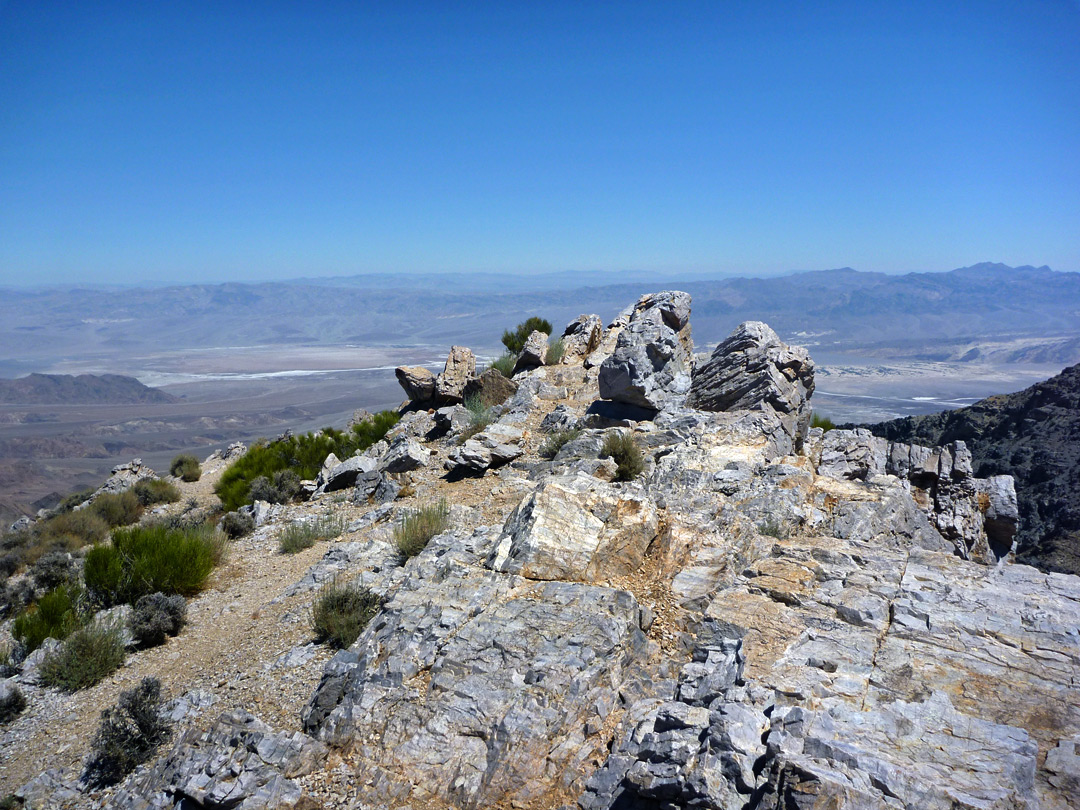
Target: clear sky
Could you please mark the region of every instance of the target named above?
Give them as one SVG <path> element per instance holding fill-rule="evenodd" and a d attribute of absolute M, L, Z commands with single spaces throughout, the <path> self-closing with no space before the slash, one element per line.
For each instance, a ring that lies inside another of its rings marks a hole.
<path fill-rule="evenodd" d="M 64 2 L 0 0 L 0 284 L 87 282 L 252 280 L 381 271 L 532 271 L 643 269 L 670 272 L 761 273 L 846 266 L 881 271 L 944 270 L 985 260 L 1080 270 L 1080 2 L 1073 0 L 998 2 L 568 2 L 414 3 L 400 2 Z"/>

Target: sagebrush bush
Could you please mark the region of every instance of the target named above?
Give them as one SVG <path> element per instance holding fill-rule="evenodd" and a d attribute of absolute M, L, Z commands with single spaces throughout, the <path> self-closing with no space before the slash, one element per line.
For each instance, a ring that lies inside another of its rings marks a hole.
<path fill-rule="evenodd" d="M 65 639 L 83 623 L 79 607 L 80 592 L 75 584 L 67 584 L 58 586 L 41 597 L 36 604 L 31 605 L 15 618 L 12 627 L 12 636 L 20 642 L 27 654 L 39 648 L 46 638 Z"/>
<path fill-rule="evenodd" d="M 501 340 L 507 350 L 515 355 L 520 354 L 529 335 L 534 331 L 539 331 L 551 335 L 553 326 L 547 320 L 534 316 L 518 325 L 514 331 L 505 330 Z"/>
<path fill-rule="evenodd" d="M 565 351 L 565 345 L 561 337 L 548 344 L 545 359 L 545 365 L 558 365 L 562 361 Z"/>
<path fill-rule="evenodd" d="M 208 527 L 174 528 L 161 523 L 118 530 L 113 534 L 112 544 L 99 546 L 88 552 L 84 567 L 84 579 L 87 587 L 96 599 L 106 605 L 135 601 L 141 596 L 159 591 L 168 594 L 194 595 L 202 590 L 211 571 L 221 560 L 225 552 L 225 538 Z"/>
<path fill-rule="evenodd" d="M 253 532 L 255 528 L 255 522 L 253 516 L 246 512 L 234 511 L 224 515 L 221 522 L 221 528 L 225 535 L 231 539 L 237 539 Z"/>
<path fill-rule="evenodd" d="M 311 547 L 317 542 L 334 538 L 338 536 L 344 531 L 345 525 L 344 521 L 341 517 L 334 515 L 326 515 L 313 521 L 298 522 L 289 524 L 282 532 L 279 539 L 279 550 L 283 553 L 289 554 L 296 553 Z"/>
<path fill-rule="evenodd" d="M 293 470 L 281 470 L 273 474 L 272 478 L 261 476 L 252 481 L 249 490 L 249 496 L 252 502 L 261 500 L 273 504 L 285 504 L 290 502 L 301 492 L 301 479 Z"/>
<path fill-rule="evenodd" d="M 770 517 L 757 526 L 758 531 L 761 535 L 770 536 L 781 540 L 786 539 L 789 535 L 789 530 L 780 520 L 774 517 Z"/>
<path fill-rule="evenodd" d="M 187 602 L 180 594 L 169 595 L 158 592 L 141 596 L 136 602 L 130 618 L 130 629 L 133 637 L 142 647 L 151 647 L 163 644 L 167 637 L 178 635 L 186 623 L 187 613 Z"/>
<path fill-rule="evenodd" d="M 0 725 L 5 724 L 13 720 L 25 710 L 27 703 L 25 697 L 21 691 L 17 686 L 10 686 L 0 698 Z"/>
<path fill-rule="evenodd" d="M 92 686 L 111 674 L 123 664 L 126 654 L 121 631 L 117 626 L 92 623 L 72 632 L 58 650 L 45 656 L 40 667 L 41 680 L 46 685 L 72 692 Z"/>
<path fill-rule="evenodd" d="M 170 465 L 170 474 L 175 477 L 189 483 L 195 482 L 199 480 L 201 476 L 201 466 L 197 458 L 189 454 L 180 454 L 173 459 Z"/>
<path fill-rule="evenodd" d="M 449 505 L 444 497 L 437 502 L 425 505 L 413 510 L 404 510 L 394 530 L 394 542 L 403 562 L 421 552 L 432 538 L 446 530 L 449 524 Z"/>
<path fill-rule="evenodd" d="M 181 496 L 178 488 L 169 482 L 161 479 L 143 479 L 135 484 L 132 491 L 144 507 L 164 503 L 174 503 L 179 501 Z"/>
<path fill-rule="evenodd" d="M 96 490 L 92 487 L 74 492 L 64 497 L 54 510 L 58 513 L 70 511 L 87 500 Z"/>
<path fill-rule="evenodd" d="M 606 435 L 601 451 L 601 456 L 611 458 L 617 463 L 616 481 L 629 481 L 641 474 L 645 468 L 645 463 L 643 454 L 633 435 L 627 432 L 613 432 Z"/>
<path fill-rule="evenodd" d="M 379 609 L 381 600 L 368 589 L 360 585 L 335 579 L 323 587 L 313 603 L 311 618 L 311 627 L 318 640 L 328 642 L 334 646 L 344 649 L 352 645 Z"/>
<path fill-rule="evenodd" d="M 135 493 L 130 489 L 123 492 L 106 494 L 97 497 L 87 509 L 98 515 L 111 527 L 125 526 L 137 522 L 141 516 L 144 507 Z"/>
<path fill-rule="evenodd" d="M 825 433 L 836 428 L 835 423 L 828 417 L 814 413 L 812 416 L 810 427 L 813 428 L 822 428 Z"/>
<path fill-rule="evenodd" d="M 145 677 L 135 689 L 121 690 L 117 705 L 103 710 L 101 722 L 93 741 L 91 751 L 82 778 L 93 788 L 100 788 L 115 784 L 139 765 L 149 760 L 156 749 L 171 737 L 171 725 L 161 714 L 161 684 L 157 678 Z"/>
<path fill-rule="evenodd" d="M 495 418 L 492 408 L 485 404 L 480 396 L 470 396 L 464 400 L 463 404 L 468 413 L 468 424 L 460 433 L 457 440 L 460 445 L 493 423 Z"/>
<path fill-rule="evenodd" d="M 257 443 L 225 470 L 214 489 L 226 511 L 232 511 L 252 501 L 250 490 L 253 481 L 262 476 L 273 484 L 274 473 L 289 469 L 300 479 L 312 479 L 317 476 L 327 456 L 331 453 L 342 459 L 351 457 L 357 451 L 363 451 L 384 437 L 386 433 L 400 418 L 396 411 L 386 409 L 354 425 L 347 432 L 328 428 L 318 434 L 310 433 L 286 438 L 278 441 Z"/>
<path fill-rule="evenodd" d="M 44 553 L 33 566 L 30 572 L 36 588 L 50 590 L 67 582 L 77 575 L 77 565 L 69 553 L 58 551 Z"/>
<path fill-rule="evenodd" d="M 36 556 L 51 548 L 65 548 L 72 551 L 83 546 L 99 542 L 107 536 L 110 526 L 96 511 L 88 507 L 80 510 L 60 513 L 34 525 L 34 545 L 42 549 Z"/>
<path fill-rule="evenodd" d="M 17 662 L 15 650 L 11 644 L 4 643 L 0 645 L 0 679 L 4 679 L 15 676 L 18 671 L 17 666 Z"/>
<path fill-rule="evenodd" d="M 508 352 L 503 354 L 491 362 L 488 367 L 497 371 L 507 378 L 512 378 L 514 369 L 517 361 L 517 356 Z"/>
<path fill-rule="evenodd" d="M 555 457 L 564 445 L 580 436 L 582 430 L 575 428 L 561 430 L 550 434 L 547 439 L 543 442 L 538 450 L 538 454 L 542 457 L 550 459 Z"/>

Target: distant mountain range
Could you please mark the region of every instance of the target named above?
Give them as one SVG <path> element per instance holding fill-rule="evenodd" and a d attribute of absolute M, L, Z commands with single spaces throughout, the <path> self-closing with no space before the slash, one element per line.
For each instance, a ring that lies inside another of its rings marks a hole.
<path fill-rule="evenodd" d="M 977 477 L 1009 473 L 1015 477 L 1021 516 L 1017 560 L 1051 571 L 1080 575 L 1080 365 L 1075 365 L 1056 376 L 1017 393 L 990 397 L 968 407 L 927 416 L 909 417 L 866 427 L 889 440 L 934 446 L 963 439 L 972 451 Z"/>
<path fill-rule="evenodd" d="M 175 402 L 177 398 L 160 390 L 146 386 L 131 377 L 113 374 L 96 375 L 86 374 L 76 376 L 33 373 L 28 376 L 16 379 L 0 379 L 0 403 L 20 405 L 35 405 L 138 404 Z"/>
<path fill-rule="evenodd" d="M 640 272 L 615 285 L 610 274 L 595 276 L 602 286 L 584 286 L 590 277 L 571 274 L 496 279 L 489 274 L 438 276 L 376 276 L 253 284 L 236 283 L 119 290 L 86 289 L 6 290 L 0 296 L 0 377 L 39 369 L 56 358 L 114 357 L 134 353 L 206 347 L 297 345 L 445 346 L 451 343 L 496 348 L 503 328 L 536 313 L 560 325 L 587 311 L 608 319 L 637 295 L 663 288 L 680 288 L 692 293 L 695 340 L 702 346 L 719 341 L 744 319 L 764 319 L 785 338 L 831 350 L 874 350 L 883 346 L 907 356 L 930 359 L 978 359 L 987 349 L 985 339 L 1031 338 L 1022 350 L 1046 362 L 1066 364 L 1080 359 L 1080 273 L 985 263 L 948 272 L 895 275 L 840 269 L 766 278 L 655 280 Z M 1006 355 L 1018 349 L 1010 344 L 1001 349 Z"/>

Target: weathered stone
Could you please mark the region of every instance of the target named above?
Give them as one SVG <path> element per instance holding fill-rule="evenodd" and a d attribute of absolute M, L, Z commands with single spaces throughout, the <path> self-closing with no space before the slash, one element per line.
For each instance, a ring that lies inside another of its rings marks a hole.
<path fill-rule="evenodd" d="M 463 400 L 475 399 L 481 402 L 484 406 L 491 407 L 502 404 L 516 393 L 518 386 L 513 380 L 509 379 L 496 369 L 488 369 L 479 376 L 470 380 L 463 390 Z"/>
<path fill-rule="evenodd" d="M 599 391 L 602 398 L 626 403 L 655 411 L 681 405 L 690 389 L 692 362 L 692 343 L 689 324 L 690 296 L 684 292 L 667 291 L 641 297 L 637 303 L 627 325 L 620 333 L 613 354 L 602 362 L 598 379 Z"/>
<path fill-rule="evenodd" d="M 564 349 L 563 362 L 573 361 L 585 358 L 599 347 L 603 333 L 603 324 L 598 315 L 582 315 L 568 324 L 562 335 Z"/>
<path fill-rule="evenodd" d="M 470 420 L 470 415 L 467 409 L 460 405 L 441 407 L 435 412 L 434 417 L 435 424 L 438 429 L 446 433 L 456 433 L 466 428 Z"/>
<path fill-rule="evenodd" d="M 326 746 L 299 733 L 275 732 L 247 711 L 235 710 L 221 715 L 207 732 L 193 729 L 183 736 L 170 753 L 126 785 L 106 803 L 106 807 L 118 810 L 178 810 L 191 804 L 198 807 L 244 810 L 295 807 L 301 796 L 301 789 L 292 779 L 308 774 L 322 764 L 327 755 Z"/>
<path fill-rule="evenodd" d="M 487 564 L 495 570 L 516 573 L 534 579 L 598 582 L 638 570 L 650 544 L 657 535 L 658 519 L 655 507 L 643 492 L 615 487 L 583 473 L 549 479 L 523 500 L 510 516 Z"/>
<path fill-rule="evenodd" d="M 799 449 L 802 445 L 811 419 L 810 399 L 814 390 L 814 364 L 805 348 L 785 345 L 771 328 L 759 321 L 750 321 L 742 324 L 718 345 L 707 362 L 695 369 L 687 403 L 692 407 L 709 411 L 755 410 L 768 407 L 776 412 Z"/>
<path fill-rule="evenodd" d="M 567 405 L 561 404 L 555 407 L 550 413 L 546 415 L 540 426 L 541 430 L 546 433 L 554 433 L 571 429 L 576 426 L 577 418 L 573 411 Z"/>
<path fill-rule="evenodd" d="M 513 372 L 514 374 L 545 365 L 549 335 L 535 329 L 528 337 L 517 359 Z"/>
<path fill-rule="evenodd" d="M 392 442 L 380 462 L 379 466 L 384 473 L 395 474 L 411 471 L 427 465 L 430 455 L 428 451 L 417 441 L 407 436 L 400 436 Z"/>
<path fill-rule="evenodd" d="M 866 429 L 846 430 L 835 429 L 823 434 L 819 460 L 817 467 L 818 474 L 840 479 L 863 480 L 885 473 L 889 450 L 887 441 L 874 436 Z"/>
<path fill-rule="evenodd" d="M 377 464 L 374 459 L 364 456 L 353 456 L 343 462 L 338 462 L 335 456 L 331 454 L 316 480 L 318 491 L 323 492 L 332 492 L 347 488 L 354 485 L 359 475 L 370 472 L 376 468 Z"/>
<path fill-rule="evenodd" d="M 418 404 L 427 403 L 434 399 L 436 390 L 436 375 L 428 369 L 423 367 L 411 367 L 403 366 L 395 369 L 395 374 L 408 399 L 412 402 Z"/>
<path fill-rule="evenodd" d="M 452 346 L 449 352 L 443 372 L 438 375 L 435 384 L 435 400 L 442 405 L 450 405 L 457 404 L 463 401 L 463 394 L 465 386 L 471 378 L 475 376 L 476 364 L 475 356 L 470 349 L 458 346 Z"/>

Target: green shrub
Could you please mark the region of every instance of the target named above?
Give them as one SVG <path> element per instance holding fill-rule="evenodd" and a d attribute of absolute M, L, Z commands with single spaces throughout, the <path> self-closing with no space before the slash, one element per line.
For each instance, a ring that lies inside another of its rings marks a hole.
<path fill-rule="evenodd" d="M 601 451 L 601 456 L 613 458 L 617 465 L 616 481 L 629 481 L 641 474 L 644 470 L 645 466 L 643 454 L 633 435 L 627 432 L 613 432 L 606 435 Z"/>
<path fill-rule="evenodd" d="M 63 640 L 79 627 L 82 621 L 78 608 L 79 590 L 75 585 L 61 585 L 45 594 L 33 605 L 24 610 L 13 622 L 12 634 L 22 645 L 27 654 L 37 649 L 46 638 Z"/>
<path fill-rule="evenodd" d="M 117 706 L 103 710 L 101 723 L 94 738 L 90 755 L 82 779 L 93 788 L 100 788 L 115 784 L 139 765 L 149 760 L 155 750 L 171 737 L 171 726 L 161 715 L 161 684 L 157 678 L 147 677 L 142 679 L 138 687 L 120 692 Z"/>
<path fill-rule="evenodd" d="M 120 629 L 115 626 L 94 623 L 76 630 L 65 640 L 59 650 L 49 654 L 42 661 L 40 671 L 43 684 L 71 692 L 92 686 L 111 674 L 123 664 L 126 654 Z"/>
<path fill-rule="evenodd" d="M 221 529 L 228 538 L 233 539 L 237 539 L 253 532 L 255 528 L 255 522 L 253 516 L 247 512 L 233 511 L 224 515 L 221 522 Z"/>
<path fill-rule="evenodd" d="M 124 526 L 136 523 L 141 516 L 143 508 L 137 495 L 131 489 L 120 493 L 105 494 L 97 497 L 87 509 L 97 515 L 111 527 Z"/>
<path fill-rule="evenodd" d="M 350 584 L 335 580 L 323 587 L 313 604 L 311 618 L 311 627 L 318 640 L 328 642 L 334 646 L 344 649 L 352 645 L 379 609 L 381 603 L 379 598 L 368 589 L 357 584 Z"/>
<path fill-rule="evenodd" d="M 498 357 L 489 364 L 488 368 L 493 369 L 501 373 L 506 378 L 512 378 L 517 359 L 516 355 L 508 352 Z"/>
<path fill-rule="evenodd" d="M 0 645 L 0 679 L 4 679 L 15 676 L 18 672 L 15 652 L 11 644 L 4 643 Z"/>
<path fill-rule="evenodd" d="M 180 454 L 173 459 L 170 465 L 170 474 L 175 477 L 189 483 L 198 481 L 201 476 L 201 466 L 197 458 L 189 454 Z"/>
<path fill-rule="evenodd" d="M 822 428 L 824 432 L 829 432 L 837 427 L 831 419 L 825 416 L 820 416 L 816 413 L 812 415 L 810 427 L 813 428 Z"/>
<path fill-rule="evenodd" d="M 344 519 L 335 515 L 326 515 L 314 521 L 295 522 L 286 527 L 281 534 L 279 540 L 279 549 L 281 553 L 293 554 L 311 547 L 317 542 L 334 538 L 340 535 L 345 529 Z"/>
<path fill-rule="evenodd" d="M 223 537 L 208 527 L 175 528 L 160 523 L 115 531 L 111 546 L 100 546 L 90 551 L 84 564 L 84 577 L 87 587 L 97 600 L 105 604 L 134 602 L 141 596 L 159 591 L 166 594 L 194 595 L 201 590 L 214 567 L 221 561 L 225 548 Z"/>
<path fill-rule="evenodd" d="M 422 506 L 414 510 L 405 510 L 394 530 L 394 543 L 403 561 L 409 559 L 422 551 L 433 537 L 445 531 L 449 524 L 449 507 L 446 499 L 442 498 L 438 502 Z"/>
<path fill-rule="evenodd" d="M 472 396 L 465 399 L 463 404 L 468 412 L 468 424 L 459 435 L 457 440 L 459 444 L 463 443 L 494 422 L 494 414 L 492 408 L 486 405 L 479 396 Z"/>
<path fill-rule="evenodd" d="M 249 496 L 252 502 L 261 500 L 273 504 L 283 504 L 291 502 L 301 491 L 301 479 L 293 470 L 281 470 L 273 474 L 272 479 L 261 476 L 252 481 L 249 490 Z"/>
<path fill-rule="evenodd" d="M 167 481 L 160 479 L 143 479 L 135 484 L 132 491 L 144 507 L 164 503 L 177 503 L 180 499 L 180 491 L 176 486 Z"/>
<path fill-rule="evenodd" d="M 109 525 L 97 511 L 88 507 L 80 510 L 62 513 L 46 519 L 34 527 L 35 539 L 34 544 L 43 551 L 49 548 L 63 547 L 72 550 L 101 541 L 108 535 Z"/>
<path fill-rule="evenodd" d="M 0 810 L 21 810 L 23 803 L 12 794 L 9 794 L 0 800 Z"/>
<path fill-rule="evenodd" d="M 318 434 L 310 433 L 298 436 L 290 436 L 278 441 L 257 443 L 225 470 L 214 489 L 226 511 L 233 511 L 252 501 L 250 489 L 256 478 L 263 477 L 273 483 L 275 473 L 289 469 L 300 479 L 312 479 L 317 476 L 327 456 L 332 452 L 339 458 L 347 458 L 379 441 L 399 419 L 397 411 L 382 411 L 344 431 L 328 428 Z"/>
<path fill-rule="evenodd" d="M 561 362 L 565 352 L 565 345 L 561 337 L 550 343 L 549 343 L 545 357 L 545 365 L 557 365 Z"/>
<path fill-rule="evenodd" d="M 135 640 L 143 647 L 151 647 L 163 644 L 168 636 L 177 636 L 186 623 L 187 609 L 186 601 L 182 595 L 168 595 L 158 592 L 140 597 L 136 602 L 130 620 L 130 629 Z"/>
<path fill-rule="evenodd" d="M 0 724 L 5 724 L 15 719 L 25 709 L 27 704 L 25 697 L 21 691 L 17 686 L 12 686 L 8 690 L 0 699 Z"/>
<path fill-rule="evenodd" d="M 562 430 L 550 434 L 537 451 L 541 457 L 551 459 L 555 457 L 564 445 L 580 436 L 582 430 L 575 428 Z"/>
<path fill-rule="evenodd" d="M 553 326 L 546 320 L 533 316 L 518 325 L 513 332 L 506 330 L 501 339 L 508 351 L 515 355 L 520 354 L 529 335 L 534 331 L 539 331 L 551 335 Z"/>

